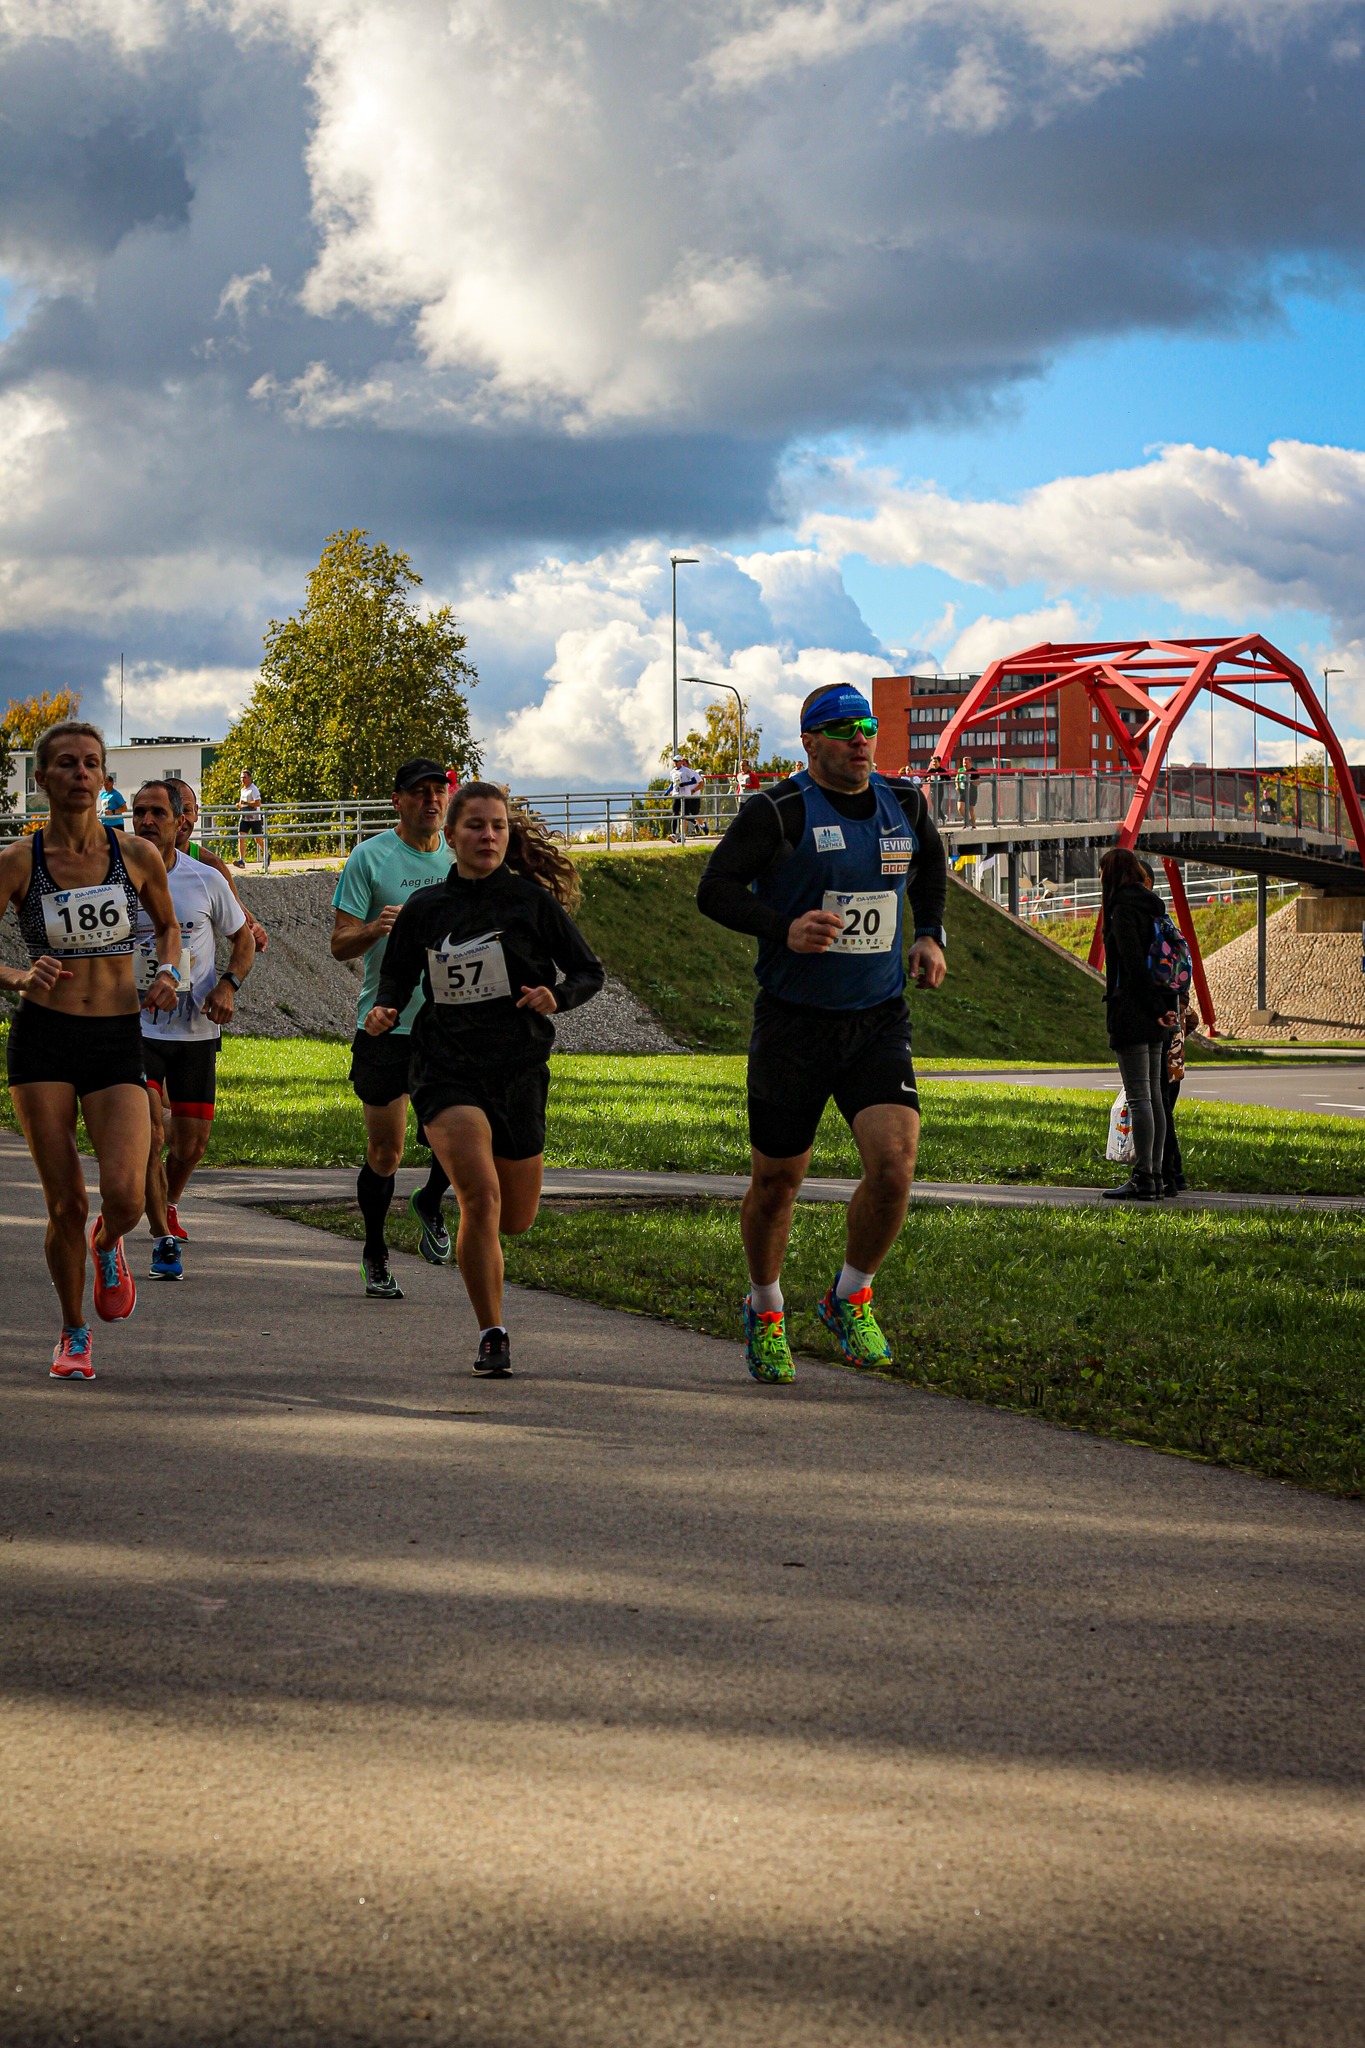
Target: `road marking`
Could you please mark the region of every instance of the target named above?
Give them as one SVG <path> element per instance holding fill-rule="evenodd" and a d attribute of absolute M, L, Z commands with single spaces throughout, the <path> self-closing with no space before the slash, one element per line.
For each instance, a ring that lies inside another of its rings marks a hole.
<path fill-rule="evenodd" d="M 1349 1104 L 1318 1099 L 1315 1106 L 1343 1109 L 1356 1114 L 1365 1114 L 1365 1106 L 1358 1104 Z"/>

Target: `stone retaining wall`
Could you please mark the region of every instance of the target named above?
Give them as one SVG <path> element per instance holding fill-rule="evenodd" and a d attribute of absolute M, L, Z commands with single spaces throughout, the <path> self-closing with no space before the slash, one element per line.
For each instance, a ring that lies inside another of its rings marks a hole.
<path fill-rule="evenodd" d="M 1256 1000 L 1257 935 L 1254 927 L 1207 958 L 1205 968 L 1216 1008 L 1218 1033 L 1274 1042 L 1320 1039 L 1360 1040 L 1365 1034 L 1365 975 L 1361 971 L 1360 933 L 1297 931 L 1297 905 L 1290 903 L 1267 920 L 1267 1001 L 1276 1021 L 1267 1026 L 1252 1023 Z"/>

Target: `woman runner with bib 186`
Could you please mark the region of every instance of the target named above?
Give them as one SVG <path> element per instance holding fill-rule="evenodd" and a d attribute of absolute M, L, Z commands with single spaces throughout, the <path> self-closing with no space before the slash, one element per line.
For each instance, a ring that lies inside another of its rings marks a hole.
<path fill-rule="evenodd" d="M 0 966 L 0 984 L 23 995 L 8 1039 L 8 1076 L 16 1113 L 41 1179 L 48 1212 L 46 1260 L 61 1306 L 63 1325 L 50 1368 L 52 1378 L 93 1380 L 90 1333 L 83 1314 L 88 1202 L 77 1142 L 78 1106 L 98 1162 L 102 1211 L 87 1233 L 94 1264 L 94 1307 L 104 1321 L 124 1320 L 133 1313 L 137 1293 L 121 1241 L 142 1214 L 150 1137 L 139 1008 L 172 1011 L 179 997 L 181 934 L 157 849 L 104 825 L 95 807 L 105 770 L 104 740 L 95 726 L 64 720 L 40 735 L 35 752 L 35 780 L 51 806 L 43 828 L 0 852 L 0 913 L 14 903 L 31 963 L 26 971 Z M 152 922 L 158 970 L 140 1001 L 132 961 L 139 904 Z"/>
<path fill-rule="evenodd" d="M 455 859 L 444 882 L 416 891 L 403 907 L 389 935 L 376 996 L 363 1028 L 373 1036 L 391 1031 L 420 980 L 426 999 L 413 1024 L 409 1075 L 412 1106 L 457 1194 L 461 1215 L 455 1255 L 481 1331 L 474 1373 L 500 1376 L 510 1371 L 510 1342 L 501 1318 L 504 1264 L 499 1233 L 522 1235 L 536 1219 L 542 1176 L 553 1015 L 581 1005 L 600 991 L 606 974 L 567 913 L 578 892 L 576 872 L 533 820 L 511 809 L 503 790 L 477 781 L 456 791 L 446 811 L 445 836 Z"/>

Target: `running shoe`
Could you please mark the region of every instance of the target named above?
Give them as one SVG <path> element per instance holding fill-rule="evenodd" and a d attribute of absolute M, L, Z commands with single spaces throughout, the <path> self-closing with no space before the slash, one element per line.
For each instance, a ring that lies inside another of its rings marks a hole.
<path fill-rule="evenodd" d="M 386 1255 L 376 1260 L 362 1255 L 362 1271 L 365 1281 L 365 1293 L 367 1298 L 398 1300 L 404 1299 L 403 1293 L 392 1273 Z"/>
<path fill-rule="evenodd" d="M 167 1211 L 169 1230 L 171 1235 L 180 1242 L 189 1242 L 189 1234 L 179 1221 L 176 1207 L 170 1204 Z"/>
<path fill-rule="evenodd" d="M 506 1328 L 489 1329 L 481 1338 L 477 1355 L 472 1370 L 474 1375 L 483 1377 L 506 1376 L 511 1374 L 510 1339 Z"/>
<path fill-rule="evenodd" d="M 97 1251 L 94 1240 L 101 1224 L 97 1217 L 91 1224 L 88 1236 L 89 1247 L 94 1263 L 93 1301 L 96 1313 L 103 1321 L 125 1320 L 133 1314 L 137 1299 L 135 1283 L 124 1254 L 122 1240 L 118 1240 L 110 1252 Z"/>
<path fill-rule="evenodd" d="M 54 1348 L 49 1377 L 61 1380 L 92 1380 L 96 1377 L 92 1361 L 91 1331 L 87 1325 L 76 1327 L 64 1326 L 57 1344 Z"/>
<path fill-rule="evenodd" d="M 795 1380 L 795 1369 L 785 1332 L 783 1311 L 758 1312 L 753 1309 L 751 1298 L 746 1296 L 744 1304 L 744 1322 L 746 1341 L 746 1357 L 749 1373 L 757 1381 L 768 1383 L 789 1383 Z"/>
<path fill-rule="evenodd" d="M 451 1240 L 443 1215 L 439 1211 L 434 1221 L 421 1206 L 418 1199 L 418 1194 L 415 1189 L 410 1197 L 409 1208 L 419 1225 L 421 1256 L 433 1265 L 444 1265 L 449 1262 L 451 1251 Z"/>
<path fill-rule="evenodd" d="M 177 1240 L 172 1234 L 153 1239 L 153 1250 L 149 1278 L 158 1281 L 180 1281 L 185 1277 Z"/>
<path fill-rule="evenodd" d="M 893 1363 L 890 1346 L 875 1317 L 872 1305 L 872 1290 L 870 1286 L 846 1298 L 838 1298 L 835 1286 L 817 1303 L 817 1313 L 838 1341 L 845 1363 L 857 1366 L 885 1366 Z"/>

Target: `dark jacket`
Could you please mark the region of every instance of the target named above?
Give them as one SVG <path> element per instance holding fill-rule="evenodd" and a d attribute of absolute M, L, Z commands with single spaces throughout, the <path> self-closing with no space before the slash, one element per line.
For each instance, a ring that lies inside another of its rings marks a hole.
<path fill-rule="evenodd" d="M 1103 931 L 1106 973 L 1105 1000 L 1109 1041 L 1112 1048 L 1161 1043 L 1166 1034 L 1158 1019 L 1176 1006 L 1172 991 L 1155 982 L 1148 971 L 1147 957 L 1154 935 L 1154 921 L 1166 914 L 1166 906 L 1158 895 L 1140 884 L 1124 883 L 1119 887 L 1105 916 Z"/>
<path fill-rule="evenodd" d="M 571 919 L 546 888 L 503 865 L 482 881 L 464 880 L 453 865 L 445 882 L 416 891 L 406 902 L 389 935 L 376 997 L 377 1005 L 402 1009 L 420 980 L 427 998 L 413 1025 L 410 1079 L 414 1084 L 468 1073 L 470 1069 L 513 1072 L 545 1062 L 554 1045 L 552 1020 L 516 1006 L 524 986 L 550 986 L 561 1014 L 589 1000 L 602 988 L 606 973 Z M 506 962 L 511 994 L 474 1005 L 434 1004 L 427 955 L 449 939 L 458 944 L 497 932 Z"/>

